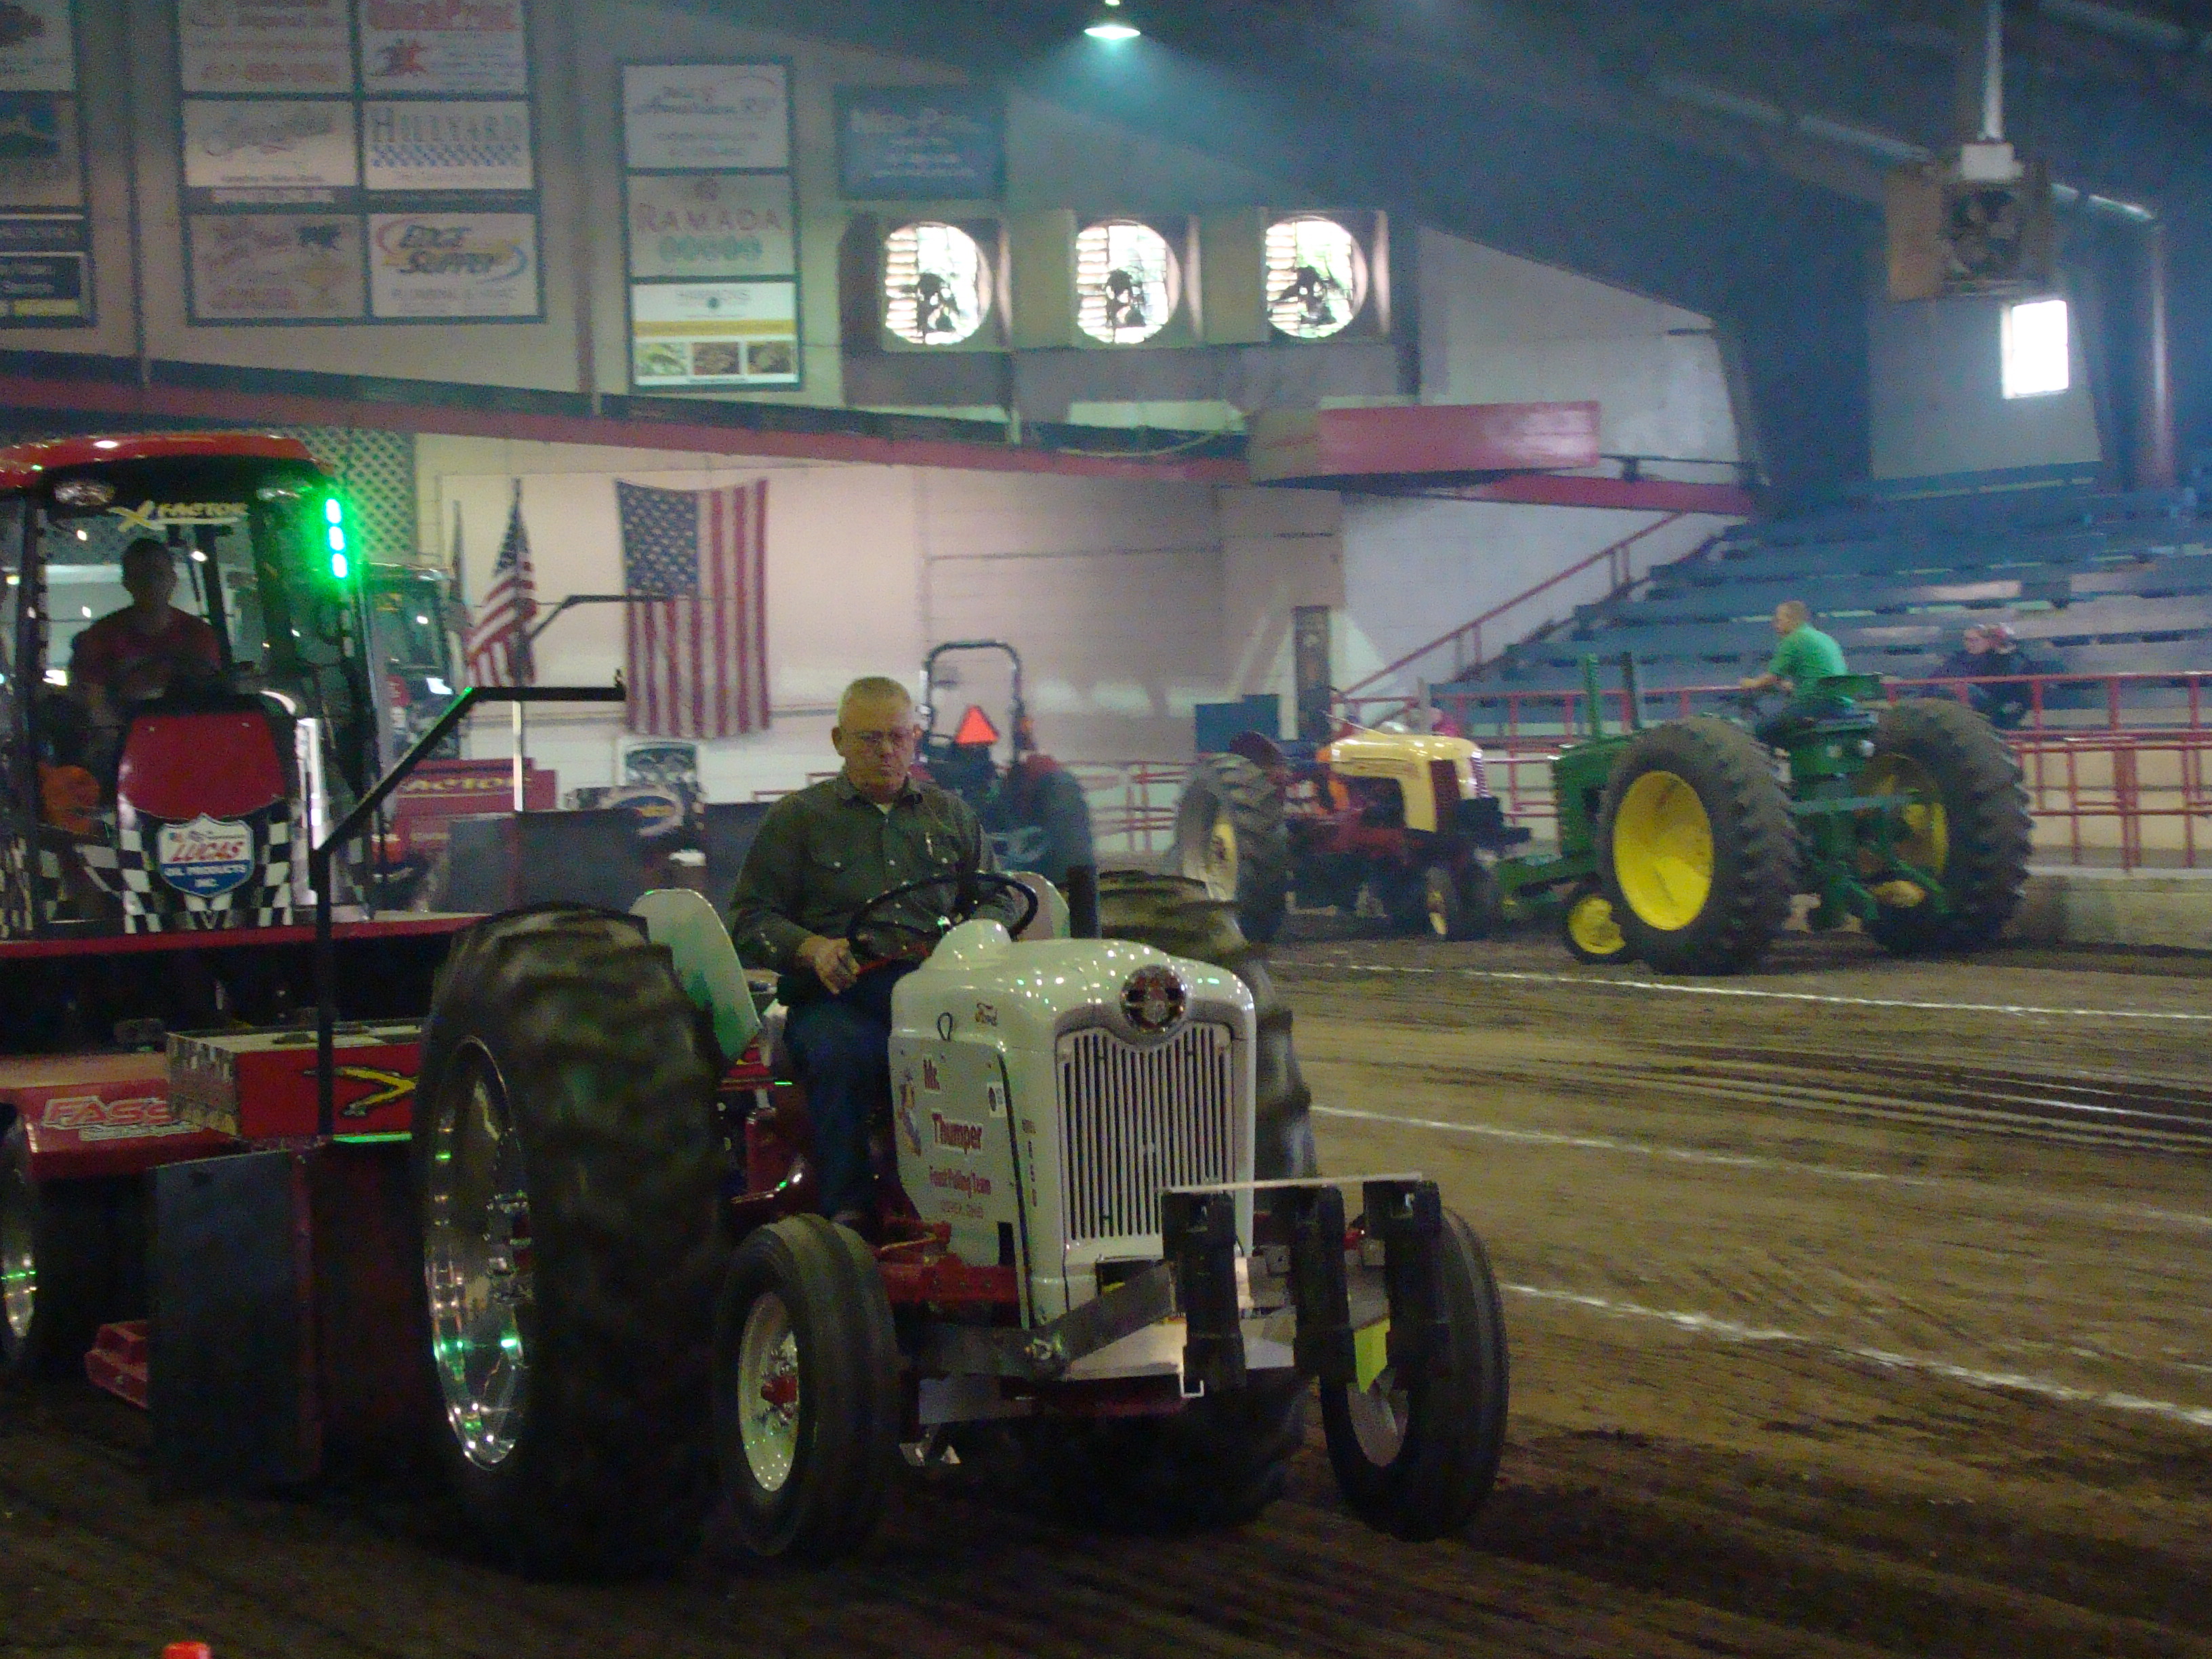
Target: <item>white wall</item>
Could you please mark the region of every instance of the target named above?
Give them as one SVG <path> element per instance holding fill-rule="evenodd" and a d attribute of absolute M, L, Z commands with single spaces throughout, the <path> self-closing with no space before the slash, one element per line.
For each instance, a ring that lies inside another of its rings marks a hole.
<path fill-rule="evenodd" d="M 1871 472 L 1875 477 L 1909 477 L 1965 471 L 2097 461 L 2101 458 L 2093 397 L 2082 349 L 2079 307 L 2070 319 L 2071 386 L 2065 392 L 2008 400 L 2002 396 L 2001 346 L 2002 300 L 1968 299 L 1894 303 L 1877 298 L 1869 307 Z"/>
<path fill-rule="evenodd" d="M 1734 520 L 1694 514 L 1666 524 L 1662 514 L 1461 501 L 1356 498 L 1346 503 L 1343 525 L 1344 612 L 1335 641 L 1336 684 L 1347 686 L 1540 583 L 1549 576 L 1648 526 L 1656 526 L 1628 551 L 1634 574 L 1689 551 Z M 1607 587 L 1607 563 L 1601 562 L 1486 626 L 1480 645 L 1488 657 L 1547 622 L 1566 617 L 1577 605 L 1603 598 Z M 1438 652 L 1375 691 L 1411 690 L 1417 678 L 1441 683 L 1458 666 L 1449 652 Z"/>
<path fill-rule="evenodd" d="M 837 765 L 827 738 L 838 690 L 859 674 L 888 672 L 914 684 L 927 646 L 951 638 L 1004 637 L 1024 654 L 1030 707 L 1043 748 L 1068 760 L 1178 759 L 1189 752 L 1192 704 L 1223 696 L 1221 537 L 1209 487 L 865 465 L 732 463 L 725 459 L 499 441 L 423 438 L 418 457 L 424 548 L 446 551 L 459 505 L 469 597 L 482 598 L 506 524 L 514 478 L 520 477 L 541 608 L 572 592 L 617 592 L 623 585 L 614 479 L 694 489 L 767 477 L 770 731 L 702 747 L 702 781 L 717 800 L 792 787 Z M 608 684 L 623 659 L 620 607 L 574 609 L 542 636 L 538 663 L 540 683 Z M 532 757 L 559 769 L 562 789 L 612 781 L 620 731 L 609 713 L 533 711 Z M 942 699 L 951 720 L 972 699 L 1000 720 L 1006 708 L 1004 674 L 982 660 L 956 663 L 963 683 Z M 479 721 L 479 753 L 507 753 L 503 726 Z"/>
<path fill-rule="evenodd" d="M 1449 404 L 1597 399 L 1601 404 L 1601 449 L 1607 453 L 1730 463 L 1741 458 L 1738 429 L 1710 319 L 1561 270 L 1425 229 L 1418 236 L 1419 343 L 1423 403 Z"/>

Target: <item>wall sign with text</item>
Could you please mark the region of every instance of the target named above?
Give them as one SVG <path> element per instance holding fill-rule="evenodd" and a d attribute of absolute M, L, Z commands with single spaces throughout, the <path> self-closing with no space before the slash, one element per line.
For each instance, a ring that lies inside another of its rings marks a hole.
<path fill-rule="evenodd" d="M 801 384 L 797 204 L 792 171 L 792 66 L 769 63 L 629 64 L 622 68 L 626 246 L 631 336 L 631 382 L 638 390 L 787 389 Z"/>
<path fill-rule="evenodd" d="M 73 0 L 8 0 L 0 9 L 0 326 L 84 326 L 93 322 L 90 233 L 85 208 L 84 144 Z"/>
<path fill-rule="evenodd" d="M 196 325 L 536 320 L 543 316 L 538 187 L 526 0 L 175 0 L 188 315 Z M 6 98 L 4 60 L 0 60 L 0 101 Z"/>
<path fill-rule="evenodd" d="M 957 200 L 996 198 L 1002 193 L 1005 161 L 1004 107 L 996 93 L 962 87 L 899 87 L 839 88 L 836 99 L 841 197 L 849 200 Z"/>

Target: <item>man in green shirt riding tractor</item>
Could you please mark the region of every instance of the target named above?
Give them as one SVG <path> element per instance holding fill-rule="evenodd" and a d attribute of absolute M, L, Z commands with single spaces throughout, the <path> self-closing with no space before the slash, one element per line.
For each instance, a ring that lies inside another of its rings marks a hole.
<path fill-rule="evenodd" d="M 1849 672 L 1842 649 L 1832 636 L 1811 624 L 1809 608 L 1801 600 L 1787 600 L 1777 606 L 1771 623 L 1778 641 L 1765 672 L 1741 679 L 1739 687 L 1746 692 L 1759 692 L 1787 683 L 1791 693 L 1789 702 L 1754 726 L 1754 736 L 1771 746 L 1781 746 L 1811 724 L 1849 708 L 1849 701 L 1819 690 L 1820 681 Z"/>

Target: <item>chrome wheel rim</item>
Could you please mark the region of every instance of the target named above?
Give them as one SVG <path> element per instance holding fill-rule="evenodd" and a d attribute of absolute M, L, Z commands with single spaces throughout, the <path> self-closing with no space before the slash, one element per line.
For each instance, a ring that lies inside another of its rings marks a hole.
<path fill-rule="evenodd" d="M 27 1340 L 34 1317 L 37 1282 L 37 1263 L 33 1195 L 27 1173 L 13 1162 L 0 1170 L 0 1315 L 4 1316 L 11 1349 Z"/>
<path fill-rule="evenodd" d="M 1381 1468 L 1394 1462 L 1403 1448 L 1410 1407 L 1407 1394 L 1397 1385 L 1394 1367 L 1386 1367 L 1365 1390 L 1354 1388 L 1346 1389 L 1347 1415 L 1359 1448 L 1369 1462 Z"/>
<path fill-rule="evenodd" d="M 529 1401 L 529 1335 L 534 1312 L 534 1281 L 528 1200 L 519 1138 L 513 1131 L 504 1083 L 488 1050 L 472 1040 L 458 1054 L 453 1080 L 434 1108 L 425 1195 L 425 1278 L 428 1297 L 434 1362 L 451 1431 L 466 1460 L 480 1468 L 495 1468 L 514 1452 Z"/>
<path fill-rule="evenodd" d="M 789 1480 L 797 1455 L 801 1406 L 801 1377 L 798 1347 L 787 1307 L 777 1293 L 765 1291 L 750 1305 L 740 1340 L 735 1388 L 741 1443 L 752 1480 L 764 1492 L 775 1493 Z"/>

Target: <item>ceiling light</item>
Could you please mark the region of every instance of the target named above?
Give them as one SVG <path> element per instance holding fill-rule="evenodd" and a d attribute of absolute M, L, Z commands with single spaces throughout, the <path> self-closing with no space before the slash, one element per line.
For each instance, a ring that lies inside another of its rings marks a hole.
<path fill-rule="evenodd" d="M 1120 14 L 1121 0 L 1103 0 L 1106 10 L 1084 30 L 1087 36 L 1105 41 L 1118 42 L 1137 38 L 1142 32 Z"/>

